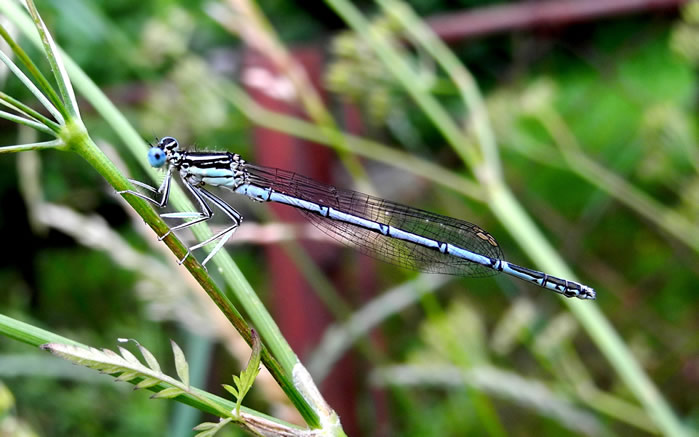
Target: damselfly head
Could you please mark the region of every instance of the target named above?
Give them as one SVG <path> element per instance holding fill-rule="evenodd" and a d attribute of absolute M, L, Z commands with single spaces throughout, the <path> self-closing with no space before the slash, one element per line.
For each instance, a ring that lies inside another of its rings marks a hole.
<path fill-rule="evenodd" d="M 167 161 L 168 157 L 179 148 L 178 141 L 172 137 L 164 137 L 158 141 L 157 145 L 150 148 L 148 154 L 148 159 L 150 166 L 157 168 L 162 167 Z"/>

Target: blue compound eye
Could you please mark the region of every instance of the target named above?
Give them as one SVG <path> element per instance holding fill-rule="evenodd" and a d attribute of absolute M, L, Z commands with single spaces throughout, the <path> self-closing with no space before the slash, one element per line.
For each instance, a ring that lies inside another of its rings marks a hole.
<path fill-rule="evenodd" d="M 165 164 L 166 160 L 166 153 L 159 147 L 152 147 L 148 152 L 148 158 L 149 164 L 153 167 L 157 168 L 161 167 Z"/>

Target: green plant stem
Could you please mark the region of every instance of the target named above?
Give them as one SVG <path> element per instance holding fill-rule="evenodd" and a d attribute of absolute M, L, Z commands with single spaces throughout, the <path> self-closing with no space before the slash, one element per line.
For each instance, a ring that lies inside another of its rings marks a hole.
<path fill-rule="evenodd" d="M 61 113 L 46 97 L 36 86 L 4 52 L 0 51 L 0 59 L 8 68 L 39 101 L 61 125 L 65 120 Z"/>
<path fill-rule="evenodd" d="M 478 140 L 477 144 L 480 148 L 484 159 L 484 167 L 496 173 L 488 177 L 502 178 L 502 171 L 494 133 L 491 127 L 486 106 L 474 78 L 455 55 L 416 14 L 407 3 L 394 0 L 376 0 L 386 14 L 401 23 L 403 29 L 438 63 L 457 87 L 465 106 L 469 111 L 470 124 L 472 125 Z M 468 123 L 464 130 L 467 132 Z"/>
<path fill-rule="evenodd" d="M 43 74 L 39 70 L 23 49 L 18 45 L 2 25 L 0 23 L 0 35 L 6 42 L 8 44 L 15 55 L 29 71 L 33 78 L 38 82 L 39 86 L 44 92 L 52 103 L 61 113 L 64 118 L 68 117 L 68 113 L 63 110 L 62 102 L 51 85 Z"/>
<path fill-rule="evenodd" d="M 44 125 L 51 130 L 48 132 L 53 135 L 53 133 L 58 133 L 61 127 L 54 121 L 49 119 L 25 104 L 2 92 L 0 92 L 0 100 L 2 104 L 22 114 L 31 119 Z"/>
<path fill-rule="evenodd" d="M 320 95 L 308 77 L 304 69 L 288 51 L 281 42 L 273 27 L 253 0 L 231 0 L 230 5 L 235 11 L 235 15 L 216 20 L 234 33 L 239 33 L 251 47 L 256 48 L 273 62 L 278 70 L 285 74 L 294 85 L 297 98 L 311 118 L 317 125 L 327 140 L 338 152 L 339 157 L 345 167 L 363 191 L 374 192 L 367 175 L 361 163 L 356 156 L 346 151 L 344 136 L 340 132 L 330 111 L 326 108 Z"/>
<path fill-rule="evenodd" d="M 692 223 L 684 217 L 673 210 L 665 207 L 621 177 L 603 167 L 583 153 L 575 137 L 559 114 L 552 110 L 538 112 L 537 117 L 550 133 L 568 164 L 568 168 L 582 178 L 625 205 L 649 221 L 655 224 L 681 242 L 692 248 L 695 252 L 699 253 L 699 226 Z"/>
<path fill-rule="evenodd" d="M 239 269 L 225 251 L 221 251 L 212 261 L 218 266 L 222 276 L 246 311 L 261 336 L 266 347 L 263 352 L 263 362 L 311 428 L 316 428 L 321 425 L 317 413 L 324 406 L 311 406 L 295 386 L 291 376 L 298 360 L 269 314 Z M 146 165 L 144 142 L 126 119 L 77 65 L 67 55 L 61 54 L 66 69 L 78 89 L 124 142 L 154 180 L 159 175 Z M 189 257 L 184 264 L 246 340 L 250 343 L 250 330 L 228 299 L 219 289 L 194 257 Z M 65 141 L 92 165 L 118 190 L 133 189 L 126 180 L 86 135 Z M 0 2 L 0 10 L 14 22 L 35 45 L 44 48 L 30 20 L 14 2 Z M 126 196 L 127 200 L 159 236 L 169 229 L 149 204 L 132 196 Z M 169 201 L 178 210 L 193 210 L 192 204 L 175 183 Z M 163 240 L 180 260 L 186 252 L 184 246 L 171 234 Z M 212 234 L 207 225 L 196 225 L 192 232 L 201 240 Z"/>
<path fill-rule="evenodd" d="M 12 339 L 38 348 L 40 346 L 47 343 L 57 343 L 70 345 L 87 349 L 88 346 L 70 339 L 17 320 L 0 313 L 0 334 Z M 217 415 L 222 411 L 230 411 L 235 407 L 235 403 L 191 386 L 192 395 L 186 393 L 173 398 L 179 402 L 186 404 L 205 412 Z M 296 426 L 271 417 L 257 411 L 242 406 L 241 410 L 249 414 L 273 421 L 290 428 L 297 428 Z M 159 384 L 147 389 L 156 393 L 167 387 Z M 134 384 L 141 381 L 136 379 L 129 382 Z M 210 402 L 216 404 L 215 408 L 208 404 Z M 196 398 L 206 399 L 204 403 Z"/>
<path fill-rule="evenodd" d="M 401 84 L 406 92 L 410 95 L 442 134 L 450 145 L 468 166 L 473 170 L 481 168 L 482 159 L 475 148 L 469 146 L 469 142 L 456 125 L 447 112 L 427 90 L 420 86 L 420 81 L 407 62 L 400 57 L 380 33 L 376 29 L 372 28 L 356 7 L 350 2 L 346 0 L 324 0 L 374 51 L 385 67 Z"/>
<path fill-rule="evenodd" d="M 41 132 L 51 135 L 56 135 L 53 131 L 45 125 L 30 119 L 20 116 L 4 111 L 0 110 L 0 118 L 13 122 L 24 125 Z"/>
<path fill-rule="evenodd" d="M 34 150 L 57 149 L 64 147 L 63 140 L 58 139 L 43 142 L 0 147 L 0 154 L 5 153 L 13 153 Z"/>
<path fill-rule="evenodd" d="M 26 0 L 26 4 L 32 19 L 41 39 L 44 51 L 53 73 L 61 96 L 62 106 L 67 109 L 67 114 L 73 118 L 79 118 L 80 116 L 76 98 L 72 86 L 71 82 L 66 72 L 57 47 L 46 26 L 37 10 L 33 0 Z"/>
<path fill-rule="evenodd" d="M 238 330 L 248 343 L 252 342 L 249 327 L 241 315 L 221 290 L 217 287 L 201 264 L 194 257 L 190 256 L 182 263 L 190 272 L 237 330 Z M 85 159 L 118 191 L 126 190 L 132 188 L 126 179 L 122 176 L 118 170 L 87 136 L 78 134 L 74 136 L 67 142 L 70 148 Z M 147 202 L 134 196 L 125 196 L 126 200 L 153 230 L 159 235 L 163 235 L 170 229 Z M 268 350 L 264 349 L 262 355 L 264 364 L 280 384 L 282 388 L 292 400 L 296 396 L 303 399 L 287 376 L 284 369 Z M 171 232 L 163 241 L 175 255 L 179 259 L 183 258 L 187 250 Z"/>
<path fill-rule="evenodd" d="M 366 139 L 362 137 L 342 132 L 346 140 L 334 147 L 344 147 L 349 151 L 370 159 L 403 169 L 465 196 L 481 201 L 485 199 L 483 191 L 480 187 L 467 178 L 448 169 L 402 151 L 388 147 L 378 142 Z M 325 145 L 332 145 L 321 129 L 315 125 L 295 117 L 284 115 L 265 109 L 248 97 L 246 93 L 237 86 L 229 83 L 224 84 L 219 82 L 215 85 L 229 101 L 253 122 L 262 126 Z"/>
<path fill-rule="evenodd" d="M 665 434 L 676 436 L 684 435 L 685 430 L 670 407 L 634 358 L 628 348 L 605 317 L 601 313 L 598 306 L 575 300 L 567 299 L 563 301 L 583 326 L 593 340 L 610 362 L 618 375 L 644 406 L 647 413 Z M 520 246 L 524 248 L 537 266 L 553 274 L 576 280 L 574 274 L 563 262 L 516 200 L 508 188 L 503 185 L 492 185 L 489 205 L 494 213 Z"/>

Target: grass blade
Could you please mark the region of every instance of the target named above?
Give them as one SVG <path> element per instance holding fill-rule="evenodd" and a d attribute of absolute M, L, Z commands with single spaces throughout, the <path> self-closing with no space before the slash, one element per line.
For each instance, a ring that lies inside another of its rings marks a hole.
<path fill-rule="evenodd" d="M 44 133 L 51 135 L 55 134 L 52 130 L 43 124 L 31 119 L 25 117 L 10 113 L 6 111 L 0 110 L 0 118 L 1 118 L 20 124 L 30 127 Z M 1 147 L 0 149 L 5 149 L 5 147 Z"/>
<path fill-rule="evenodd" d="M 0 23 L 0 36 L 4 39 L 20 62 L 24 65 L 31 75 L 37 82 L 39 86 L 43 90 L 45 94 L 54 105 L 57 108 L 61 111 L 64 117 L 67 116 L 64 106 L 53 87 L 26 53 L 12 38 L 5 28 Z"/>
<path fill-rule="evenodd" d="M 76 118 L 80 118 L 79 109 L 73 88 L 69 77 L 61 58 L 60 52 L 39 14 L 32 0 L 27 0 L 26 4 L 41 38 L 45 53 L 55 77 L 64 104 L 70 114 Z"/>
<path fill-rule="evenodd" d="M 53 116 L 60 124 L 65 124 L 65 119 L 61 113 L 46 97 L 36 86 L 6 54 L 0 51 L 0 59 L 10 70 L 29 90 L 39 101 Z"/>
<path fill-rule="evenodd" d="M 32 120 L 44 125 L 56 133 L 59 133 L 60 127 L 57 123 L 51 120 L 27 105 L 0 91 L 0 103 Z"/>

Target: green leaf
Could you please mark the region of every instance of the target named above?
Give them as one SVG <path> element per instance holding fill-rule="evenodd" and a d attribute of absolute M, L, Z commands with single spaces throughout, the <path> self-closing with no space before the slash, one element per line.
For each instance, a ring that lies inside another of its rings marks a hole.
<path fill-rule="evenodd" d="M 202 431 L 194 437 L 209 437 L 213 436 L 233 419 L 228 418 L 220 421 L 219 423 L 205 422 L 201 423 L 192 429 L 196 431 Z"/>
<path fill-rule="evenodd" d="M 100 369 L 100 372 L 106 374 L 113 374 L 118 372 L 122 372 L 123 368 L 116 365 L 106 365 Z"/>
<path fill-rule="evenodd" d="M 176 387 L 171 387 L 164 389 L 157 393 L 151 396 L 151 399 L 168 399 L 173 398 L 185 393 L 184 391 Z"/>
<path fill-rule="evenodd" d="M 157 360 L 153 354 L 150 351 L 140 344 L 138 344 L 139 349 L 144 358 L 151 369 L 159 373 L 162 373 L 161 369 Z"/>
<path fill-rule="evenodd" d="M 142 364 L 135 355 L 128 350 L 120 346 L 119 345 L 119 349 L 122 357 L 128 362 L 135 365 L 142 366 Z"/>
<path fill-rule="evenodd" d="M 238 392 L 236 388 L 230 385 L 226 384 L 222 384 L 223 388 L 231 394 L 237 399 L 239 397 Z"/>
<path fill-rule="evenodd" d="M 161 379 L 155 378 L 150 377 L 152 378 L 147 378 L 135 385 L 134 390 L 151 387 L 161 383 Z"/>
<path fill-rule="evenodd" d="M 171 339 L 171 344 L 175 361 L 176 371 L 181 381 L 189 388 L 189 367 L 183 352 L 176 342 Z"/>
<path fill-rule="evenodd" d="M 65 124 L 65 121 L 62 115 L 59 111 L 34 84 L 14 63 L 14 62 L 1 51 L 0 52 L 0 59 L 9 69 L 53 116 L 60 124 Z"/>
<path fill-rule="evenodd" d="M 123 373 L 116 378 L 117 381 L 129 381 L 139 376 L 140 376 L 138 372 L 134 371 L 128 371 Z"/>
<path fill-rule="evenodd" d="M 217 427 L 219 425 L 218 424 L 210 422 L 203 422 L 193 428 L 192 429 L 196 431 L 203 431 L 212 429 Z"/>
<path fill-rule="evenodd" d="M 261 342 L 259 336 L 255 330 L 251 329 L 252 348 L 251 355 L 246 367 L 241 373 L 240 377 L 233 375 L 233 380 L 236 388 L 231 387 L 227 389 L 225 385 L 223 386 L 236 397 L 236 414 L 240 415 L 240 407 L 243 399 L 252 386 L 256 377 L 260 370 Z"/>
<path fill-rule="evenodd" d="M 2 25 L 0 25 L 0 35 L 10 47 L 15 55 L 21 62 L 29 72 L 33 78 L 37 81 L 38 85 L 48 97 L 56 108 L 60 111 L 64 118 L 68 116 L 68 115 L 63 104 L 54 89 L 49 82 L 26 53 L 14 40 Z"/>
<path fill-rule="evenodd" d="M 60 92 L 63 102 L 69 113 L 76 118 L 80 118 L 79 110 L 71 81 L 68 75 L 62 60 L 60 52 L 46 26 L 38 12 L 32 0 L 27 0 L 27 5 L 30 13 L 41 38 L 44 50 L 52 70 Z"/>

